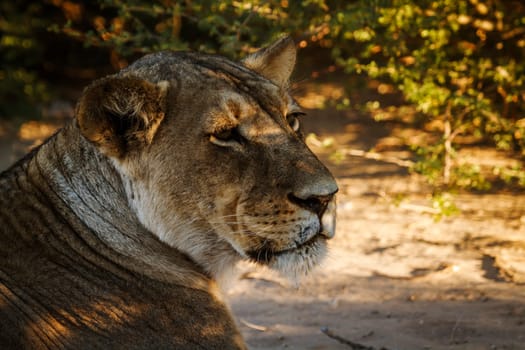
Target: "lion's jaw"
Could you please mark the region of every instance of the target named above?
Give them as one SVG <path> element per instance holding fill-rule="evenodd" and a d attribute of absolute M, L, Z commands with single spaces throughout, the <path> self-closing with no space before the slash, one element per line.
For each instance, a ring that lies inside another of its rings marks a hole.
<path fill-rule="evenodd" d="M 325 258 L 327 251 L 327 240 L 334 236 L 335 222 L 335 200 L 331 200 L 328 207 L 320 218 L 307 210 L 298 208 L 288 201 L 277 203 L 271 198 L 248 199 L 249 194 L 242 191 L 226 191 L 213 205 L 214 211 L 205 210 L 211 206 L 207 202 L 197 203 L 194 217 L 188 217 L 186 213 L 179 213 L 166 206 L 166 200 L 159 192 L 154 183 L 144 183 L 134 180 L 130 180 L 129 171 L 120 164 L 115 165 L 122 176 L 129 203 L 142 224 L 163 242 L 186 254 L 221 284 L 230 278 L 237 262 L 247 260 L 269 267 L 279 272 L 293 281 L 297 281 L 307 274 Z M 188 207 L 193 207 L 193 203 L 188 203 Z"/>

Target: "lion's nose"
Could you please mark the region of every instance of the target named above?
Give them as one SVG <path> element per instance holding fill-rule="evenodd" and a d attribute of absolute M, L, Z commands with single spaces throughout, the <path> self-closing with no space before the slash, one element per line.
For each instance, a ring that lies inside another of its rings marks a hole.
<path fill-rule="evenodd" d="M 320 217 L 322 216 L 326 209 L 330 201 L 333 197 L 333 194 L 329 195 L 319 196 L 311 196 L 304 199 L 298 197 L 291 192 L 288 196 L 289 200 L 294 203 L 305 209 L 309 210 L 315 213 Z"/>
<path fill-rule="evenodd" d="M 326 167 L 311 153 L 308 155 L 304 156 L 297 160 L 292 160 L 293 168 L 295 172 L 289 175 L 287 180 L 290 185 L 288 199 L 293 203 L 316 214 L 321 218 L 328 205 L 338 190 L 338 187 L 334 178 Z"/>

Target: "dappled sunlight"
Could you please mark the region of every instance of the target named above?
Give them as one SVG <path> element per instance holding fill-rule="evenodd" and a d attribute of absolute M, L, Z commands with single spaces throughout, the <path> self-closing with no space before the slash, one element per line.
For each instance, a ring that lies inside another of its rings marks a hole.
<path fill-rule="evenodd" d="M 94 300 L 89 304 L 84 306 L 80 305 L 73 307 L 72 314 L 80 318 L 87 327 L 94 329 L 101 328 L 110 331 L 126 325 L 141 317 L 147 309 L 147 304 L 133 303 L 127 304 L 117 300 Z M 100 321 L 99 315 L 104 315 L 106 319 L 105 323 Z"/>
<path fill-rule="evenodd" d="M 11 121 L 2 121 L 0 124 L 0 171 L 5 169 L 33 148 L 39 145 L 52 135 L 56 130 L 62 126 L 66 119 L 60 120 L 53 118 L 44 118 L 44 120 L 30 120 L 19 125 L 15 120 Z"/>
<path fill-rule="evenodd" d="M 59 343 L 62 346 L 68 342 L 68 338 L 72 335 L 69 329 L 67 328 L 60 322 L 54 317 L 48 314 L 40 316 L 35 322 L 28 322 L 25 326 L 25 335 L 26 339 L 37 339 L 43 337 L 47 338 L 47 340 L 50 344 L 54 344 L 57 347 Z"/>
<path fill-rule="evenodd" d="M 306 92 L 296 97 L 300 105 L 305 108 L 312 109 L 318 109 L 326 107 L 328 103 L 333 105 L 341 100 L 346 94 L 343 86 L 336 83 L 325 83 L 323 84 L 301 84 L 301 90 L 307 91 Z"/>
<path fill-rule="evenodd" d="M 190 342 L 196 346 L 204 344 L 222 344 L 220 340 L 216 343 L 213 339 L 221 339 L 232 331 L 230 323 L 217 322 L 217 318 L 208 308 L 222 310 L 223 304 L 215 301 L 205 306 L 199 303 L 199 296 L 195 297 L 195 305 L 181 304 L 177 292 L 173 293 L 173 285 L 166 284 L 164 291 L 154 290 L 157 285 L 148 292 L 136 290 L 145 286 L 136 286 L 133 281 L 127 281 L 135 289 L 130 293 L 123 292 L 118 285 L 112 290 L 108 289 L 91 295 L 88 293 L 98 289 L 70 290 L 71 296 L 59 294 L 55 300 L 49 301 L 30 299 L 21 299 L 0 284 L 0 291 L 11 303 L 1 303 L 5 299 L 0 297 L 0 313 L 15 316 L 13 311 L 5 308 L 23 308 L 24 314 L 18 321 L 10 325 L 9 331 L 22 337 L 17 341 L 23 341 L 25 346 L 51 348 L 149 348 L 154 349 L 170 347 L 177 348 L 188 341 L 188 330 L 185 334 L 181 326 L 189 321 L 188 328 L 196 337 Z M 240 336 L 233 334 L 236 343 L 241 344 Z M 203 315 L 191 314 L 198 309 Z M 172 294 L 165 291 L 172 289 Z M 225 315 L 219 313 L 219 318 Z"/>
<path fill-rule="evenodd" d="M 53 315 L 43 309 L 32 315 L 31 320 L 26 323 L 23 327 L 26 334 L 26 339 L 33 341 L 37 339 L 46 339 L 47 344 L 59 347 L 69 344 L 73 344 L 78 343 L 79 329 L 83 329 L 83 332 L 89 332 L 109 334 L 119 334 L 121 327 L 126 327 L 140 319 L 143 315 L 145 308 L 141 308 L 140 305 L 125 305 L 121 303 L 117 304 L 114 300 L 109 300 L 103 301 L 99 299 L 94 299 L 91 303 L 84 305 L 74 305 L 69 309 L 63 309 L 53 310 L 57 313 Z"/>
<path fill-rule="evenodd" d="M 407 170 L 415 169 L 422 175 L 421 180 L 426 180 L 433 186 L 450 185 L 452 189 L 468 189 L 487 191 L 505 186 L 519 190 L 524 182 L 523 161 L 513 153 L 503 149 L 497 149 L 487 144 L 483 137 L 457 132 L 452 135 L 454 141 L 444 142 L 443 136 L 447 131 L 447 123 L 441 119 L 423 118 L 413 106 L 405 105 L 398 95 L 388 86 L 375 80 L 369 80 L 366 89 L 353 91 L 350 105 L 354 106 L 355 110 L 337 110 L 349 96 L 340 82 L 344 79 L 333 76 L 334 83 L 319 83 L 308 91 L 298 96 L 298 101 L 314 107 L 304 119 L 305 130 L 309 135 L 306 142 L 317 152 L 325 156 L 323 159 L 339 166 L 352 163 L 359 164 L 366 159 L 376 160 L 374 167 L 380 169 L 381 165 L 396 164 Z M 449 151 L 447 158 L 441 155 L 442 147 L 448 147 Z M 383 174 L 388 175 L 392 173 L 389 169 Z M 355 174 L 355 169 L 348 174 Z"/>
<path fill-rule="evenodd" d="M 55 132 L 60 126 L 59 124 L 39 121 L 29 121 L 22 124 L 19 129 L 17 136 L 22 141 L 31 142 L 35 145 L 41 143 Z"/>

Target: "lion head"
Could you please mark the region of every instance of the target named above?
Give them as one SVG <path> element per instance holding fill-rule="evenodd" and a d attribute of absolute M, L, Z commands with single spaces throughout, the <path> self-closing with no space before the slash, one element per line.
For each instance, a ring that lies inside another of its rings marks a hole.
<path fill-rule="evenodd" d="M 326 249 L 326 240 L 334 235 L 334 195 L 338 188 L 331 174 L 305 144 L 300 125 L 301 109 L 288 92 L 288 80 L 295 64 L 296 52 L 294 42 L 289 38 L 284 38 L 237 63 L 218 56 L 195 53 L 161 52 L 145 56 L 118 74 L 97 81 L 86 89 L 77 107 L 77 122 L 82 134 L 112 161 L 122 178 L 130 205 L 143 225 L 165 243 L 186 253 L 215 277 L 240 259 L 247 259 L 276 269 L 292 277 L 304 275 L 324 257 Z"/>

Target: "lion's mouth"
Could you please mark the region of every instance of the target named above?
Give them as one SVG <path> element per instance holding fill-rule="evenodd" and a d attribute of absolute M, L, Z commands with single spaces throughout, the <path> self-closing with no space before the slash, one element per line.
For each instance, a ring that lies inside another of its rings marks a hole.
<path fill-rule="evenodd" d="M 315 249 L 321 242 L 326 240 L 327 238 L 320 233 L 318 233 L 306 241 L 291 248 L 280 250 L 276 250 L 272 248 L 268 242 L 264 243 L 262 248 L 252 251 L 246 253 L 250 259 L 254 262 L 261 264 L 268 265 L 277 257 L 289 254 L 305 255 L 309 255 L 311 249 Z"/>

